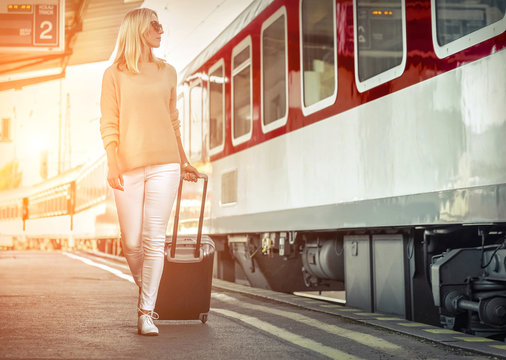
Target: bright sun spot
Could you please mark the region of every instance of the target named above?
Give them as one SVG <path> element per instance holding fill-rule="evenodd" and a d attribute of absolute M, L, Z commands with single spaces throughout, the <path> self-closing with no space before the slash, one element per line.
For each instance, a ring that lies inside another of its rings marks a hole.
<path fill-rule="evenodd" d="M 31 134 L 26 145 L 28 149 L 27 149 L 30 153 L 34 155 L 38 154 L 43 151 L 49 149 L 49 143 L 47 138 L 42 134 Z"/>

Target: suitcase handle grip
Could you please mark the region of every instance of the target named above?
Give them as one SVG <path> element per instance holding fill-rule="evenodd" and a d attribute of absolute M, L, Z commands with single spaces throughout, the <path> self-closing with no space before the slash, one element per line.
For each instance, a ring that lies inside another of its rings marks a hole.
<path fill-rule="evenodd" d="M 203 220 L 205 204 L 206 195 L 208 182 L 208 176 L 205 174 L 199 173 L 198 178 L 203 179 L 204 181 L 202 197 L 200 213 L 198 226 L 197 241 L 195 251 L 195 257 L 200 259 L 200 248 L 202 233 Z M 176 211 L 174 219 L 174 223 L 171 250 L 170 257 L 173 258 L 175 257 L 175 253 L 177 240 L 178 229 L 180 208 L 182 189 L 184 179 L 181 177 L 178 189 L 177 201 L 176 206 Z"/>

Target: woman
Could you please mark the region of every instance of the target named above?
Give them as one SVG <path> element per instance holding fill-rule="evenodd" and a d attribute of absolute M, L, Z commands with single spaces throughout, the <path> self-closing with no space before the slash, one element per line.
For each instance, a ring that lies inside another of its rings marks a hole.
<path fill-rule="evenodd" d="M 163 29 L 154 10 L 143 8 L 128 12 L 119 29 L 118 51 L 114 62 L 104 73 L 102 86 L 100 131 L 107 154 L 108 168 L 107 180 L 114 192 L 122 238 L 123 250 L 134 279 L 139 288 L 138 315 L 138 333 L 142 335 L 158 335 L 158 329 L 153 322 L 158 316 L 153 312 L 163 267 L 165 237 L 167 225 L 181 175 L 187 180 L 196 181 L 197 170 L 189 164 L 181 143 L 176 97 L 177 75 L 173 67 L 153 55 L 152 48 L 159 48 Z"/>

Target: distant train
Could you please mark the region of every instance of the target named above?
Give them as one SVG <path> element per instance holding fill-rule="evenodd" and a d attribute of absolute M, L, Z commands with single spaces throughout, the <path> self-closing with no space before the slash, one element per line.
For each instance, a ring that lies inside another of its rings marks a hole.
<path fill-rule="evenodd" d="M 84 166 L 80 166 L 28 190 L 24 189 L 8 191 L 0 194 L 0 226 L 0 246 L 11 248 L 71 249 L 76 247 L 97 248 L 97 234 L 101 235 L 103 240 L 119 239 L 120 235 L 111 191 L 106 185 L 106 167 L 105 154 L 100 158 Z M 103 223 L 100 218 L 112 213 L 112 219 Z M 77 238 L 80 244 L 74 243 Z M 102 223 L 107 226 L 101 228 Z"/>
<path fill-rule="evenodd" d="M 216 276 L 232 281 L 245 276 L 251 285 L 286 292 L 305 289 L 345 291 L 347 305 L 368 311 L 395 314 L 412 320 L 503 340 L 506 332 L 506 2 L 493 0 L 423 0 L 415 1 L 393 0 L 256 0 L 182 72 L 178 104 L 182 122 L 184 145 L 193 162 L 211 177 L 205 231 L 217 242 Z M 115 224 L 113 203 L 108 206 L 104 158 L 82 168 L 75 180 L 50 186 L 40 195 L 24 195 L 1 201 L 2 222 L 19 228 L 14 236 L 34 237 L 35 223 L 51 213 L 55 218 L 68 218 L 70 234 L 77 243 L 87 211 L 89 239 L 108 239 L 100 233 Z M 45 213 L 37 213 L 37 201 L 49 204 Z M 110 239 L 118 245 L 117 225 Z"/>

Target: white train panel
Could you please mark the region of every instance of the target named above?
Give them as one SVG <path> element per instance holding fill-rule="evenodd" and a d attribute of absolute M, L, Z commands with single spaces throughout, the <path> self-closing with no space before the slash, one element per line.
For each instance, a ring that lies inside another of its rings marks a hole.
<path fill-rule="evenodd" d="M 213 162 L 212 177 L 215 192 L 224 190 L 221 183 L 223 174 L 237 171 L 237 202 L 222 204 L 223 194 L 219 193 L 213 196 L 211 216 L 216 218 L 384 198 L 486 185 L 506 183 L 506 146 L 503 141 L 506 124 L 506 103 L 493 100 L 506 97 L 506 69 L 500 65 L 506 63 L 506 50 L 490 56 L 374 101 Z M 292 228 L 297 219 L 286 219 Z"/>

